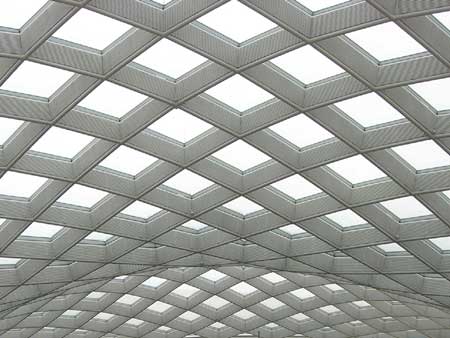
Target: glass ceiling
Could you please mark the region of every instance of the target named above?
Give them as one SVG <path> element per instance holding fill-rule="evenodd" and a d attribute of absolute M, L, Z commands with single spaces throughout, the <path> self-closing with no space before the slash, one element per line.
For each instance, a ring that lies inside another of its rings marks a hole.
<path fill-rule="evenodd" d="M 154 0 L 69 1 L 65 0 L 2 0 L 0 8 L 0 338 L 219 338 L 244 337 L 273 338 L 437 338 L 450 337 L 450 139 L 449 100 L 450 70 L 450 5 L 448 1 L 413 0 L 392 2 L 379 0 L 234 0 L 228 1 Z"/>

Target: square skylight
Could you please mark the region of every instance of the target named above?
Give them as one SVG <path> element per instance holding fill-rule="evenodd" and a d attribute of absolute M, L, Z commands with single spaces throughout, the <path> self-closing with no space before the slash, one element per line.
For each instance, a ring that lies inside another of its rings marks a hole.
<path fill-rule="evenodd" d="M 265 325 L 266 328 L 273 329 L 279 327 L 279 325 L 275 323 L 269 323 Z"/>
<path fill-rule="evenodd" d="M 2 0 L 1 4 L 0 17 L 0 26 L 16 29 L 19 29 L 30 19 L 47 3 L 47 0 Z"/>
<path fill-rule="evenodd" d="M 141 202 L 142 201 L 135 201 L 126 208 L 120 212 L 124 214 L 145 219 L 146 219 L 163 210 L 159 208 L 149 204 Z"/>
<path fill-rule="evenodd" d="M 219 271 L 212 269 L 200 275 L 200 277 L 205 278 L 213 282 L 216 282 L 226 277 L 227 275 Z"/>
<path fill-rule="evenodd" d="M 133 149 L 122 145 L 114 151 L 98 165 L 105 167 L 134 176 L 138 175 L 142 171 L 158 160 L 158 159 L 145 153 Z"/>
<path fill-rule="evenodd" d="M 441 250 L 446 251 L 450 250 L 450 237 L 440 237 L 438 238 L 434 238 L 429 240 Z"/>
<path fill-rule="evenodd" d="M 155 302 L 146 309 L 160 313 L 162 313 L 166 311 L 171 308 L 172 308 L 172 306 L 168 304 L 158 301 Z"/>
<path fill-rule="evenodd" d="M 213 308 L 217 310 L 218 309 L 230 303 L 229 302 L 229 301 L 215 295 L 208 299 L 202 303 Z"/>
<path fill-rule="evenodd" d="M 332 314 L 340 311 L 339 309 L 332 305 L 328 305 L 328 306 L 321 307 L 320 309 L 328 314 Z"/>
<path fill-rule="evenodd" d="M 98 313 L 95 317 L 92 318 L 100 320 L 107 321 L 114 317 L 114 314 L 102 312 Z"/>
<path fill-rule="evenodd" d="M 296 0 L 297 2 L 306 7 L 310 10 L 313 11 L 317 11 L 333 6 L 347 2 L 349 1 L 347 0 Z"/>
<path fill-rule="evenodd" d="M 38 222 L 34 222 L 28 226 L 21 234 L 20 236 L 35 237 L 49 238 L 53 238 L 63 227 L 55 225 L 47 224 Z"/>
<path fill-rule="evenodd" d="M 159 277 L 153 276 L 152 276 L 142 283 L 142 285 L 148 286 L 153 288 L 157 288 L 158 287 L 167 281 L 168 280 Z"/>
<path fill-rule="evenodd" d="M 56 127 L 51 127 L 31 148 L 31 150 L 67 158 L 71 159 L 74 157 L 91 142 L 94 138 L 90 136 Z"/>
<path fill-rule="evenodd" d="M 101 84 L 79 103 L 80 106 L 106 114 L 117 118 L 121 118 L 141 103 L 147 98 L 146 96 L 121 86 L 106 81 Z"/>
<path fill-rule="evenodd" d="M 370 307 L 371 305 L 365 301 L 361 300 L 360 301 L 356 301 L 352 302 L 355 306 L 360 307 L 358 308 Z"/>
<path fill-rule="evenodd" d="M 93 299 L 97 300 L 103 297 L 106 293 L 102 292 L 92 292 L 86 296 L 86 298 Z"/>
<path fill-rule="evenodd" d="M 413 196 L 409 196 L 407 197 L 400 198 L 387 201 L 381 202 L 381 206 L 382 205 L 392 213 L 400 219 L 403 219 L 415 217 L 426 216 L 431 214 L 430 210 L 427 208 Z"/>
<path fill-rule="evenodd" d="M 19 197 L 29 198 L 44 185 L 47 179 L 42 177 L 8 171 L 0 179 L 0 195 L 5 195 Z"/>
<path fill-rule="evenodd" d="M 234 316 L 236 316 L 241 319 L 246 320 L 251 318 L 255 316 L 255 314 L 245 309 L 239 311 L 235 313 L 234 312 Z"/>
<path fill-rule="evenodd" d="M 74 310 L 67 310 L 61 315 L 63 316 L 74 317 L 78 316 L 81 312 L 82 311 Z"/>
<path fill-rule="evenodd" d="M 303 288 L 289 292 L 293 295 L 298 298 L 303 300 L 306 299 L 310 298 L 315 297 L 315 295 L 309 291 Z"/>
<path fill-rule="evenodd" d="M 272 188 L 273 187 L 279 190 L 292 198 L 296 200 L 306 197 L 314 195 L 322 192 L 323 191 L 299 175 L 294 175 L 279 181 L 272 184 Z"/>
<path fill-rule="evenodd" d="M 106 242 L 113 237 L 112 235 L 104 233 L 98 232 L 93 232 L 84 238 L 86 240 L 102 242 Z M 119 276 L 125 278 L 128 276 Z"/>
<path fill-rule="evenodd" d="M 1 117 L 0 118 L 0 146 L 4 145 L 9 139 L 20 127 L 23 123 L 23 121 L 12 119 Z"/>
<path fill-rule="evenodd" d="M 180 318 L 187 321 L 193 321 L 200 317 L 198 314 L 190 311 L 187 311 L 182 314 L 178 316 Z"/>
<path fill-rule="evenodd" d="M 109 194 L 106 192 L 91 188 L 81 185 L 75 184 L 60 197 L 57 201 L 58 202 L 89 208 L 92 207 L 106 196 Z"/>
<path fill-rule="evenodd" d="M 365 128 L 380 124 L 394 121 L 406 118 L 376 93 L 368 93 L 336 103 L 334 104 L 347 115 Z"/>
<path fill-rule="evenodd" d="M 289 235 L 293 236 L 305 233 L 305 230 L 294 224 L 290 224 L 279 228 L 279 230 L 280 230 L 288 234 Z"/>
<path fill-rule="evenodd" d="M 267 274 L 261 276 L 261 278 L 262 278 L 268 281 L 273 284 L 277 284 L 287 280 L 283 277 L 276 273 L 272 272 Z"/>
<path fill-rule="evenodd" d="M 112 19 L 104 15 L 82 8 L 58 30 L 53 35 L 54 37 L 100 50 L 104 49 L 126 32 L 133 27 L 118 20 Z"/>
<path fill-rule="evenodd" d="M 139 326 L 143 324 L 144 322 L 144 321 L 139 319 L 133 318 L 132 318 L 125 322 L 125 324 L 126 324 L 134 326 Z"/>
<path fill-rule="evenodd" d="M 450 165 L 450 156 L 439 146 L 435 142 L 431 140 L 423 141 L 409 144 L 395 147 L 390 149 L 394 150 L 393 151 L 417 170 L 421 170 L 435 168 Z"/>
<path fill-rule="evenodd" d="M 241 43 L 249 39 L 276 27 L 277 25 L 263 16 L 237 1 L 233 0 L 228 2 L 216 9 L 199 18 L 198 21 L 203 24 L 237 42 Z M 230 22 L 229 18 L 234 18 Z"/>
<path fill-rule="evenodd" d="M 165 326 L 160 326 L 157 330 L 165 332 L 173 330 L 172 329 L 172 328 Z"/>
<path fill-rule="evenodd" d="M 191 286 L 187 284 L 183 284 L 181 285 L 172 291 L 172 293 L 177 295 L 181 297 L 188 298 L 192 296 L 199 291 L 199 289 L 195 287 Z"/>
<path fill-rule="evenodd" d="M 439 112 L 439 111 L 446 110 L 450 109 L 450 100 L 448 97 L 448 93 L 446 89 L 450 86 L 450 78 L 444 78 L 442 79 L 432 80 L 409 85 L 410 88 L 425 101 L 435 109 Z"/>
<path fill-rule="evenodd" d="M 203 63 L 208 59 L 190 50 L 167 39 L 162 39 L 143 53 L 133 60 L 135 62 L 158 72 L 169 76 L 176 79 Z"/>
<path fill-rule="evenodd" d="M 334 135 L 329 132 L 304 114 L 300 114 L 278 123 L 270 127 L 271 130 L 279 135 L 283 138 L 300 148 L 306 147 L 335 137 Z"/>
<path fill-rule="evenodd" d="M 180 109 L 175 109 L 160 118 L 147 128 L 150 129 L 180 142 L 186 143 L 210 129 L 212 125 L 192 115 L 187 113 Z"/>
<path fill-rule="evenodd" d="M 243 296 L 247 296 L 257 291 L 259 289 L 257 289 L 251 285 L 245 282 L 241 282 L 231 287 L 230 289 L 242 295 Z"/>
<path fill-rule="evenodd" d="M 424 47 L 417 42 L 397 25 L 393 22 L 389 22 L 348 33 L 345 35 L 374 57 L 379 61 L 383 61 L 419 53 L 426 51 Z"/>
<path fill-rule="evenodd" d="M 227 326 L 219 322 L 216 322 L 210 325 L 210 327 L 217 329 L 221 329 Z"/>
<path fill-rule="evenodd" d="M 326 215 L 326 217 L 336 223 L 342 227 L 349 227 L 363 224 L 367 224 L 367 222 L 362 218 L 351 210 L 349 209 L 345 209 L 347 210 L 344 210 L 333 213 Z"/>
<path fill-rule="evenodd" d="M 261 206 L 246 198 L 241 196 L 223 205 L 223 206 L 240 214 L 244 216 L 263 209 Z"/>
<path fill-rule="evenodd" d="M 254 167 L 271 159 L 268 156 L 252 146 L 241 140 L 238 140 L 212 154 L 211 155 L 226 163 L 242 171 L 245 171 Z"/>
<path fill-rule="evenodd" d="M 22 259 L 18 258 L 2 257 L 0 257 L 0 266 L 4 265 L 13 266 L 17 265 L 17 263 Z"/>
<path fill-rule="evenodd" d="M 207 188 L 214 183 L 188 170 L 183 170 L 163 183 L 164 185 L 180 191 L 190 195 L 193 195 Z"/>
<path fill-rule="evenodd" d="M 327 165 L 329 168 L 352 184 L 356 184 L 376 179 L 385 177 L 386 176 L 383 172 L 370 162 L 361 155 L 357 155 L 355 156 L 334 162 Z"/>
<path fill-rule="evenodd" d="M 433 14 L 434 17 L 445 27 L 450 31 L 450 11 L 444 11 L 446 12 L 442 12 Z"/>
<path fill-rule="evenodd" d="M 323 286 L 325 287 L 331 291 L 335 292 L 339 291 L 343 291 L 344 289 L 340 286 L 336 284 L 332 284 L 334 283 L 330 284 L 327 284 Z"/>
<path fill-rule="evenodd" d="M 405 249 L 396 243 L 390 243 L 386 244 L 378 245 L 377 247 L 383 251 L 388 253 L 397 252 L 404 252 L 405 250 Z"/>
<path fill-rule="evenodd" d="M 24 61 L 6 81 L 0 88 L 1 89 L 26 94 L 49 98 L 51 96 L 64 84 L 72 77 L 73 73 L 68 71 L 57 68 L 28 61 Z"/>
<path fill-rule="evenodd" d="M 125 294 L 116 301 L 117 302 L 126 305 L 132 305 L 139 301 L 139 300 L 143 298 L 136 296 L 128 294 Z"/>
<path fill-rule="evenodd" d="M 270 309 L 270 310 L 274 310 L 284 306 L 286 305 L 274 297 L 271 297 L 261 302 L 262 305 Z"/>
<path fill-rule="evenodd" d="M 209 226 L 205 224 L 197 221 L 195 220 L 190 220 L 182 225 L 183 227 L 188 228 L 195 231 L 199 231 L 208 227 Z"/>
<path fill-rule="evenodd" d="M 240 75 L 235 75 L 229 78 L 204 92 L 205 93 L 233 108 L 241 112 L 245 111 L 255 106 L 263 103 L 273 98 L 271 94 Z"/>
<path fill-rule="evenodd" d="M 302 313 L 298 313 L 293 315 L 289 318 L 292 318 L 297 321 L 300 321 L 304 320 L 309 319 L 311 318 L 307 316 Z M 299 336 L 302 337 L 302 335 Z M 299 335 L 294 335 L 297 336 Z"/>
<path fill-rule="evenodd" d="M 272 59 L 271 62 L 303 83 L 308 84 L 336 75 L 344 72 L 344 70 L 339 66 L 325 56 L 309 45 L 307 45 Z"/>

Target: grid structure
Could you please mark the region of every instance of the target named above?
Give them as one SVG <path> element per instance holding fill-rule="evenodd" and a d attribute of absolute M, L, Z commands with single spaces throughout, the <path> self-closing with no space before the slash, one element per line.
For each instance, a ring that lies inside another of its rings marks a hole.
<path fill-rule="evenodd" d="M 355 337 L 401 338 L 450 337 L 450 101 L 448 97 L 450 57 L 450 0 L 303 0 L 177 0 L 169 1 L 123 0 L 93 0 L 23 1 L 0 1 L 0 43 L 0 336 L 5 338 L 92 337 L 234 337 L 238 336 L 334 338 Z"/>

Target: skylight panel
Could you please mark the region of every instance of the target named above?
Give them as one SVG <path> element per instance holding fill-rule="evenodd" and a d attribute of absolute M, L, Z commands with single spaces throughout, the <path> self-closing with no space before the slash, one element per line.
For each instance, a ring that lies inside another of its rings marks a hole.
<path fill-rule="evenodd" d="M 226 163 L 242 171 L 245 171 L 254 167 L 269 160 L 271 158 L 266 155 L 257 149 L 252 146 L 241 140 L 238 140 L 233 143 L 223 148 L 211 155 Z"/>
<path fill-rule="evenodd" d="M 147 98 L 146 96 L 118 85 L 106 81 L 102 83 L 78 104 L 80 106 L 106 114 L 117 118 L 121 118 L 141 103 Z"/>
<path fill-rule="evenodd" d="M 114 314 L 102 312 L 99 313 L 93 318 L 96 319 L 104 321 L 107 321 L 114 317 Z"/>
<path fill-rule="evenodd" d="M 338 285 L 336 284 L 327 284 L 323 286 L 327 288 L 331 291 L 335 292 L 339 291 L 343 291 L 344 289 Z"/>
<path fill-rule="evenodd" d="M 86 296 L 86 298 L 93 299 L 97 300 L 103 297 L 106 293 L 102 292 L 94 292 L 96 291 L 92 292 Z"/>
<path fill-rule="evenodd" d="M 116 302 L 126 305 L 132 305 L 139 301 L 142 298 L 137 296 L 126 294 L 119 298 Z"/>
<path fill-rule="evenodd" d="M 313 11 L 317 11 L 328 8 L 329 7 L 348 2 L 348 0 L 296 0 L 297 2 L 306 7 L 310 10 Z"/>
<path fill-rule="evenodd" d="M 6 143 L 10 138 L 20 127 L 23 123 L 23 121 L 12 119 L 1 117 L 0 118 L 0 147 Z"/>
<path fill-rule="evenodd" d="M 200 276 L 209 280 L 213 282 L 216 282 L 226 277 L 227 275 L 219 271 L 213 269 L 206 272 L 201 275 Z"/>
<path fill-rule="evenodd" d="M 450 156 L 440 147 L 432 140 L 423 141 L 409 144 L 395 147 L 391 148 L 394 152 L 411 165 L 414 169 L 419 170 L 429 169 L 434 168 L 450 165 Z"/>
<path fill-rule="evenodd" d="M 365 128 L 377 125 L 402 119 L 405 117 L 379 96 L 375 93 L 368 93 L 336 103 L 334 104 L 347 115 Z"/>
<path fill-rule="evenodd" d="M 306 299 L 310 298 L 315 297 L 315 295 L 309 291 L 303 288 L 289 292 L 293 295 L 298 298 L 303 300 Z"/>
<path fill-rule="evenodd" d="M 193 195 L 207 188 L 214 183 L 188 170 L 183 170 L 163 183 L 164 185 L 183 192 L 190 195 Z"/>
<path fill-rule="evenodd" d="M 173 307 L 171 305 L 158 301 L 155 302 L 146 309 L 160 313 L 162 313 L 168 310 Z"/>
<path fill-rule="evenodd" d="M 151 1 L 159 3 L 159 4 L 164 5 L 168 4 L 174 0 L 151 0 Z"/>
<path fill-rule="evenodd" d="M 151 277 L 142 283 L 142 285 L 143 285 L 155 288 L 159 287 L 161 285 L 167 281 L 166 279 L 161 278 L 154 276 Z"/>
<path fill-rule="evenodd" d="M 263 209 L 261 206 L 251 201 L 246 198 L 241 196 L 223 205 L 223 206 L 240 214 L 245 216 L 249 214 Z"/>
<path fill-rule="evenodd" d="M 379 61 L 383 61 L 391 59 L 410 55 L 427 51 L 421 45 L 394 23 L 390 22 L 348 33 L 345 35 L 356 43 Z"/>
<path fill-rule="evenodd" d="M 61 315 L 63 316 L 74 317 L 78 316 L 81 312 L 82 311 L 74 310 L 67 310 Z"/>
<path fill-rule="evenodd" d="M 365 301 L 361 300 L 360 301 L 356 301 L 352 302 L 355 306 L 360 307 L 358 308 L 370 307 L 371 305 Z"/>
<path fill-rule="evenodd" d="M 83 185 L 75 184 L 60 197 L 57 201 L 58 202 L 89 208 L 93 207 L 96 204 L 106 196 L 109 194 L 105 192 L 84 186 Z"/>
<path fill-rule="evenodd" d="M 368 223 L 362 218 L 351 210 L 349 209 L 345 209 L 347 210 L 344 210 L 333 213 L 326 215 L 326 217 L 336 223 L 342 227 L 349 227 Z"/>
<path fill-rule="evenodd" d="M 199 22 L 237 42 L 241 43 L 249 39 L 276 27 L 277 25 L 256 12 L 245 6 L 236 0 L 232 0 L 203 16 L 198 19 Z M 229 19 L 233 17 L 233 21 Z"/>
<path fill-rule="evenodd" d="M 328 306 L 321 307 L 320 309 L 328 314 L 332 314 L 340 311 L 339 309 L 332 305 L 328 305 Z"/>
<path fill-rule="evenodd" d="M 0 257 L 0 266 L 4 266 L 7 265 L 9 266 L 14 265 L 14 266 L 18 264 L 18 262 L 22 259 L 18 258 L 2 257 Z"/>
<path fill-rule="evenodd" d="M 71 159 L 74 157 L 91 142 L 94 138 L 90 136 L 79 133 L 56 127 L 51 127 L 31 148 L 31 150 L 67 158 Z"/>
<path fill-rule="evenodd" d="M 305 233 L 305 231 L 301 228 L 298 226 L 294 224 L 290 224 L 279 228 L 279 230 L 280 230 L 288 234 L 289 235 L 293 236 Z"/>
<path fill-rule="evenodd" d="M 195 287 L 191 286 L 187 284 L 183 284 L 181 285 L 172 291 L 172 293 L 177 295 L 181 297 L 188 298 L 192 296 L 199 291 L 199 289 Z"/>
<path fill-rule="evenodd" d="M 192 115 L 187 113 L 180 109 L 175 109 L 160 118 L 147 128 L 150 129 L 180 142 L 186 143 L 210 129 L 212 125 Z"/>
<path fill-rule="evenodd" d="M 227 326 L 219 322 L 216 322 L 210 325 L 210 327 L 212 327 L 216 329 L 221 329 Z"/>
<path fill-rule="evenodd" d="M 138 175 L 141 172 L 152 164 L 156 162 L 157 158 L 144 153 L 133 149 L 126 146 L 120 146 L 100 163 L 99 165 L 105 167 L 134 176 Z"/>
<path fill-rule="evenodd" d="M 124 214 L 145 219 L 146 219 L 163 210 L 159 208 L 149 204 L 141 202 L 142 201 L 135 201 L 126 208 L 120 212 Z"/>
<path fill-rule="evenodd" d="M 0 88 L 4 90 L 43 97 L 47 98 L 51 96 L 64 84 L 72 77 L 73 73 L 65 70 L 28 61 L 24 61 L 12 74 Z"/>
<path fill-rule="evenodd" d="M 58 30 L 54 33 L 54 37 L 100 50 L 103 50 L 132 27 L 129 25 L 122 22 L 97 13 L 92 11 L 88 10 L 82 8 Z"/>
<path fill-rule="evenodd" d="M 203 302 L 204 304 L 213 308 L 217 310 L 218 309 L 230 303 L 228 301 L 222 298 L 217 296 L 214 296 L 208 299 Z"/>
<path fill-rule="evenodd" d="M 241 319 L 246 320 L 251 318 L 255 316 L 255 314 L 245 309 L 239 311 L 235 313 L 234 312 L 234 316 L 236 316 Z"/>
<path fill-rule="evenodd" d="M 47 2 L 47 0 L 2 0 L 1 4 L 0 15 L 0 26 L 16 29 L 19 29 L 41 9 Z"/>
<path fill-rule="evenodd" d="M 190 50 L 167 39 L 162 39 L 139 56 L 133 61 L 158 72 L 169 76 L 175 79 L 180 77 L 206 61 L 207 59 L 200 55 Z"/>
<path fill-rule="evenodd" d="M 165 326 L 160 326 L 157 330 L 165 332 L 173 330 L 172 329 L 172 328 Z"/>
<path fill-rule="evenodd" d="M 431 213 L 427 208 L 414 197 L 409 196 L 407 197 L 400 198 L 387 201 L 381 202 L 381 206 L 382 205 L 392 213 L 400 219 L 404 219 L 408 218 L 424 216 L 430 215 Z"/>
<path fill-rule="evenodd" d="M 269 323 L 265 325 L 266 328 L 273 329 L 279 327 L 279 325 L 275 323 Z"/>
<path fill-rule="evenodd" d="M 302 313 L 298 313 L 293 315 L 289 318 L 292 318 L 297 321 L 301 321 L 304 320 L 309 319 L 311 318 L 307 316 Z M 302 335 L 299 336 L 302 337 Z M 295 336 L 297 336 L 296 334 Z"/>
<path fill-rule="evenodd" d="M 303 148 L 335 137 L 329 132 L 304 114 L 300 114 L 278 123 L 270 127 L 270 129 L 288 141 L 300 148 Z"/>
<path fill-rule="evenodd" d="M 448 96 L 448 91 L 446 90 L 450 85 L 450 78 L 442 78 L 444 79 L 431 80 L 409 85 L 410 88 L 425 101 L 438 111 L 446 110 L 450 109 L 450 100 Z"/>
<path fill-rule="evenodd" d="M 139 326 L 143 324 L 144 322 L 144 321 L 139 319 L 133 318 L 130 319 L 126 322 L 125 323 L 129 325 L 135 326 Z"/>
<path fill-rule="evenodd" d="M 42 187 L 47 180 L 46 178 L 31 175 L 8 171 L 0 179 L 0 194 L 3 195 L 28 198 L 32 197 L 32 195 Z"/>
<path fill-rule="evenodd" d="M 448 11 L 444 12 L 442 12 L 433 14 L 434 17 L 443 25 L 449 30 L 450 30 L 450 12 Z"/>
<path fill-rule="evenodd" d="M 62 228 L 61 226 L 54 225 L 37 222 L 34 222 L 28 226 L 21 234 L 20 236 L 35 237 L 49 238 L 53 238 Z"/>
<path fill-rule="evenodd" d="M 261 276 L 261 278 L 262 278 L 273 284 L 277 284 L 287 280 L 283 277 L 276 273 L 272 272 Z"/>
<path fill-rule="evenodd" d="M 323 191 L 299 175 L 294 175 L 279 181 L 272 184 L 272 188 L 273 187 L 279 190 L 292 198 L 296 200 L 306 197 L 314 195 L 322 192 Z"/>
<path fill-rule="evenodd" d="M 85 240 L 97 241 L 102 242 L 106 242 L 113 237 L 112 235 L 104 233 L 98 232 L 91 232 L 87 237 L 86 235 Z M 125 278 L 128 276 L 120 276 L 116 278 L 122 277 Z"/>
<path fill-rule="evenodd" d="M 429 240 L 441 250 L 446 251 L 450 250 L 450 237 L 440 237 L 438 238 L 434 238 Z"/>
<path fill-rule="evenodd" d="M 195 313 L 190 311 L 187 311 L 185 312 L 178 317 L 180 318 L 187 321 L 193 321 L 200 317 L 201 316 Z"/>
<path fill-rule="evenodd" d="M 240 75 L 235 75 L 230 78 L 207 90 L 205 93 L 233 108 L 241 112 L 245 111 L 255 106 L 265 102 L 273 98 L 271 94 L 251 82 Z"/>
<path fill-rule="evenodd" d="M 370 162 L 361 155 L 358 155 L 328 164 L 327 166 L 332 170 L 352 184 L 356 184 L 376 179 L 385 177 L 386 176 L 383 172 Z"/>
<path fill-rule="evenodd" d="M 231 287 L 230 289 L 242 295 L 243 296 L 247 296 L 257 291 L 257 289 L 249 284 L 245 282 L 241 282 Z"/>
<path fill-rule="evenodd" d="M 190 220 L 182 225 L 183 227 L 188 228 L 195 231 L 199 231 L 208 227 L 209 226 L 205 224 L 197 221 L 195 220 Z"/>
<path fill-rule="evenodd" d="M 286 305 L 274 297 L 271 297 L 261 302 L 262 305 L 270 309 L 270 310 L 274 310 L 284 306 Z"/>
<path fill-rule="evenodd" d="M 300 81 L 305 84 L 309 84 L 344 72 L 344 70 L 332 61 L 309 45 L 307 45 L 272 59 L 271 62 Z"/>
<path fill-rule="evenodd" d="M 404 252 L 405 250 L 405 249 L 396 243 L 390 243 L 386 244 L 378 245 L 377 247 L 383 251 L 388 253 L 397 252 Z"/>

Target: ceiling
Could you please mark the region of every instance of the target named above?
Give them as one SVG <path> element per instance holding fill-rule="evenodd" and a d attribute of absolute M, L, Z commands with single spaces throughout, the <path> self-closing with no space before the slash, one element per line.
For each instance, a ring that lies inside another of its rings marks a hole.
<path fill-rule="evenodd" d="M 450 337 L 450 109 L 450 0 L 413 0 L 170 0 L 1 0 L 0 9 L 0 336 L 7 338 L 217 337 L 400 338 Z"/>

